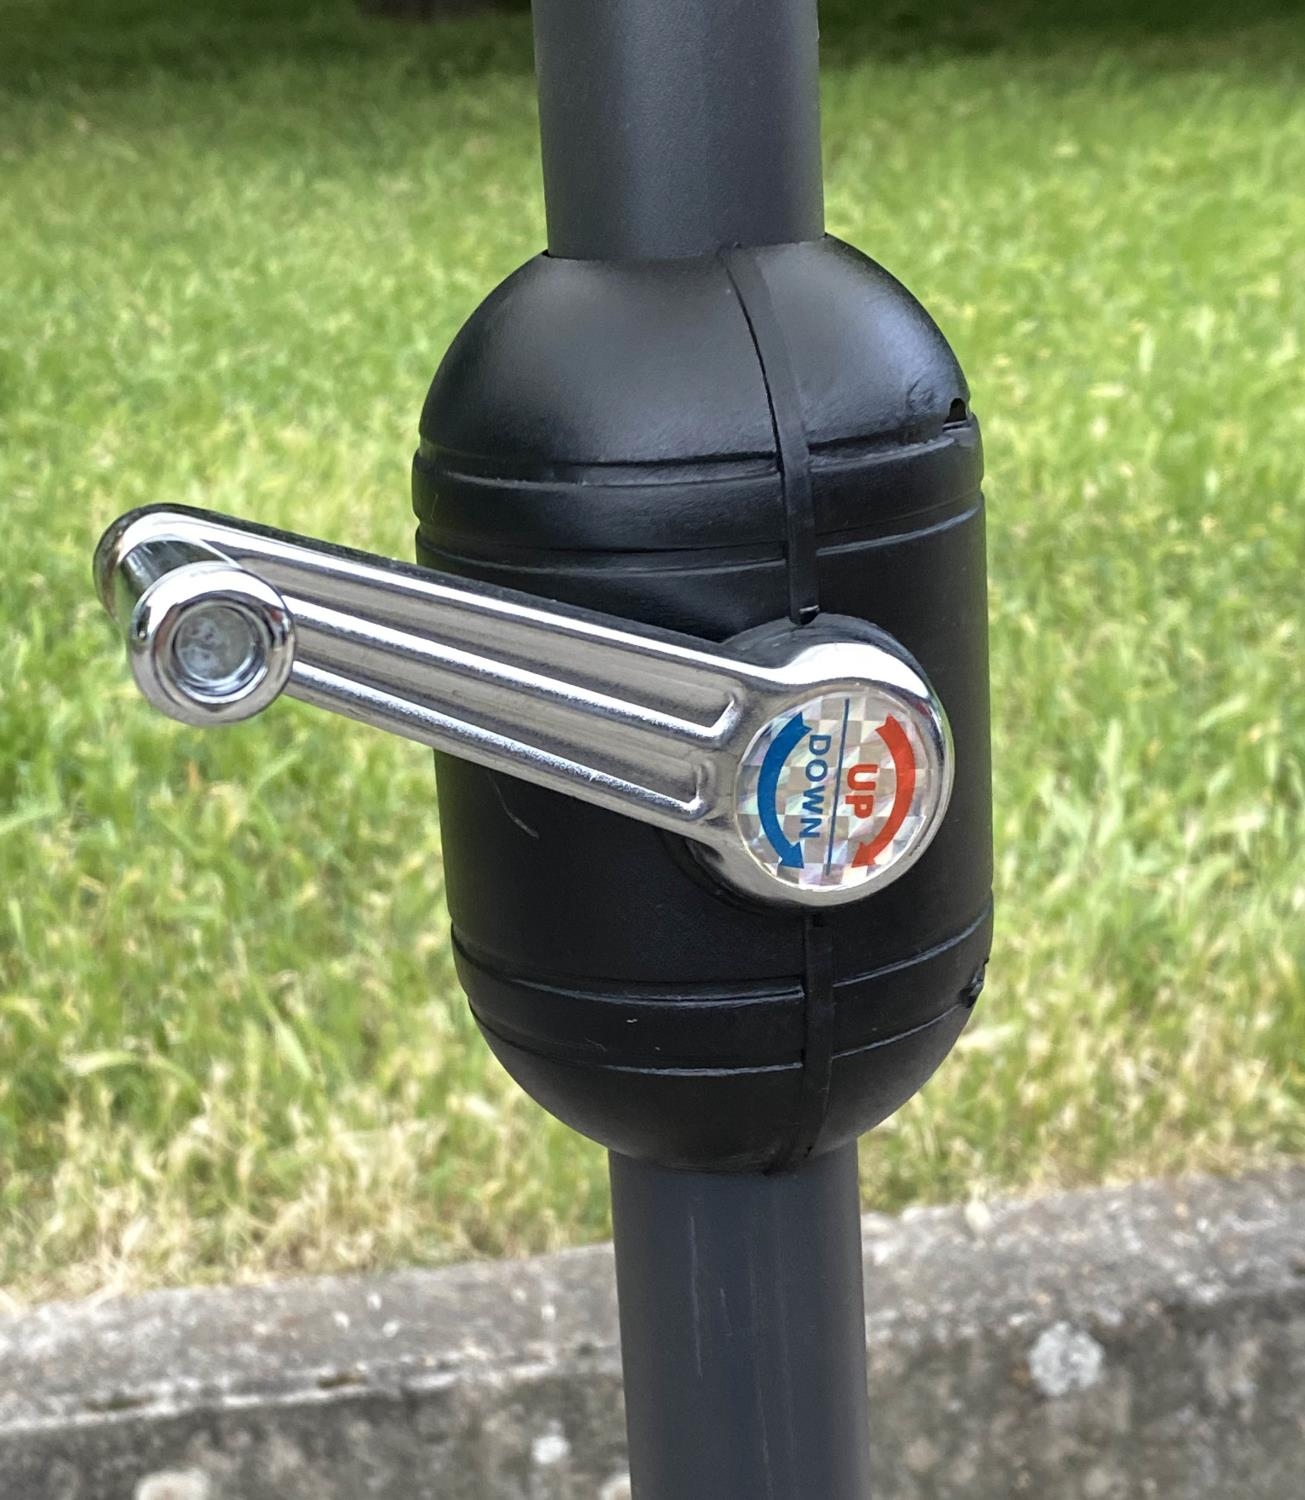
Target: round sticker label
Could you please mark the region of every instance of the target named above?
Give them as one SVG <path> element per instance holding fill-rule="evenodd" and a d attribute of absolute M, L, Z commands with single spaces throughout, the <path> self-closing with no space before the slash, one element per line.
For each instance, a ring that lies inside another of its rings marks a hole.
<path fill-rule="evenodd" d="M 782 883 L 809 891 L 849 890 L 905 871 L 923 849 L 935 829 L 948 789 L 939 733 L 898 700 L 870 687 L 828 691 L 774 717 L 755 738 L 745 757 L 738 782 L 737 819 L 745 847 L 767 873 Z"/>

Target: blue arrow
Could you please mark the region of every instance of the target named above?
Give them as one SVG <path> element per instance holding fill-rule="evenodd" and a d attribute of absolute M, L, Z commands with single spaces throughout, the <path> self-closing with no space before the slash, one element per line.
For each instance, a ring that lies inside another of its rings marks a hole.
<path fill-rule="evenodd" d="M 779 819 L 777 803 L 780 778 L 787 760 L 797 746 L 811 732 L 799 713 L 785 725 L 769 746 L 760 768 L 758 784 L 758 809 L 763 829 L 778 855 L 780 867 L 802 868 L 805 862 L 800 844 L 785 838 Z"/>

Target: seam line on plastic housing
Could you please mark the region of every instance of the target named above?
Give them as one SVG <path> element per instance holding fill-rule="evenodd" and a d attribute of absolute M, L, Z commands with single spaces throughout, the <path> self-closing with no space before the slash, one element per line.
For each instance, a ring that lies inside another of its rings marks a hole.
<path fill-rule="evenodd" d="M 722 253 L 722 262 L 737 295 L 754 346 L 766 392 L 776 443 L 785 521 L 788 601 L 789 617 L 797 626 L 808 622 L 818 614 L 818 551 L 810 450 L 801 412 L 799 395 L 784 334 L 775 315 L 770 294 L 753 252 L 740 249 Z"/>
<path fill-rule="evenodd" d="M 483 1016 L 473 1003 L 470 1008 L 474 1019 L 482 1031 L 503 1043 L 544 1058 L 560 1066 L 579 1070 L 598 1068 L 610 1073 L 675 1077 L 719 1077 L 731 1074 L 778 1074 L 797 1071 L 803 1066 L 799 1059 L 758 1065 L 674 1064 L 653 1067 L 624 1063 L 613 1064 L 602 1059 L 552 1055 L 540 1052 L 513 1038 L 505 1031 Z M 838 1053 L 835 1060 L 855 1058 L 920 1037 L 944 1023 L 960 1009 L 971 1011 L 975 1002 L 969 998 L 973 988 L 972 983 L 961 989 L 961 996 L 938 1015 L 905 1030 Z M 778 1170 L 773 1163 L 766 1171 Z"/>
<path fill-rule="evenodd" d="M 801 988 L 799 979 L 758 982 L 759 988 L 739 996 L 736 987 L 725 982 L 683 983 L 649 983 L 616 979 L 572 986 L 563 975 L 548 979 L 533 978 L 472 941 L 455 929 L 452 934 L 453 951 L 495 979 L 520 985 L 549 1000 L 566 1004 L 574 999 L 619 1005 L 628 1003 L 685 1004 L 692 1008 L 790 1002 Z M 989 896 L 970 920 L 955 932 L 900 959 L 838 977 L 836 989 L 848 989 L 910 971 L 926 961 L 944 957 L 964 944 L 993 919 L 994 902 Z"/>
<path fill-rule="evenodd" d="M 766 391 L 776 443 L 786 534 L 785 559 L 789 617 L 796 626 L 808 623 L 819 614 L 818 544 L 812 476 L 812 457 L 801 411 L 799 394 L 784 334 L 757 259 L 749 249 L 722 252 L 722 262 L 737 295 L 752 339 Z M 832 1077 L 835 1005 L 832 933 L 816 915 L 804 919 L 804 1042 L 802 1068 L 790 1139 L 770 1169 L 777 1171 L 796 1166 L 809 1155 L 819 1137 L 827 1109 Z"/>
<path fill-rule="evenodd" d="M 831 1092 L 835 1033 L 835 997 L 832 931 L 820 914 L 811 914 L 804 923 L 804 1039 L 802 1065 L 791 1135 L 768 1170 L 776 1172 L 797 1168 L 810 1155 L 823 1128 Z"/>

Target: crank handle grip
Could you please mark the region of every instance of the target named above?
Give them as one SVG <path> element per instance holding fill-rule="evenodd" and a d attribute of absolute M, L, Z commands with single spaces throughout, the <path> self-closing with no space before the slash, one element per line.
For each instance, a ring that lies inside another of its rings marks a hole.
<path fill-rule="evenodd" d="M 716 876 L 743 894 L 791 906 L 818 907 L 859 899 L 897 878 L 925 852 L 946 812 L 953 776 L 951 737 L 943 707 L 913 661 L 888 636 L 858 621 L 826 616 L 811 626 L 763 628 L 726 647 L 195 510 L 159 508 L 132 512 L 110 526 L 96 551 L 95 572 L 101 598 L 123 632 L 134 677 L 147 699 L 163 712 L 193 726 L 232 722 L 260 713 L 282 693 L 688 837 Z"/>

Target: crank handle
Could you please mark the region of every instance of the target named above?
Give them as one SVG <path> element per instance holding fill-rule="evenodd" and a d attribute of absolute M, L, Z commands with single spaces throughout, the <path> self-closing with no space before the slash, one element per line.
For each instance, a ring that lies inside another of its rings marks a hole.
<path fill-rule="evenodd" d="M 192 725 L 229 723 L 259 714 L 281 693 L 687 837 L 719 879 L 744 894 L 790 906 L 825 907 L 860 898 L 898 878 L 923 854 L 945 815 L 953 778 L 951 737 L 943 707 L 914 663 L 890 638 L 861 622 L 826 616 L 809 626 L 759 630 L 724 646 L 190 509 L 150 509 L 129 513 L 110 526 L 97 549 L 94 571 L 102 600 L 123 631 L 133 674 L 146 699 L 171 717 Z"/>

